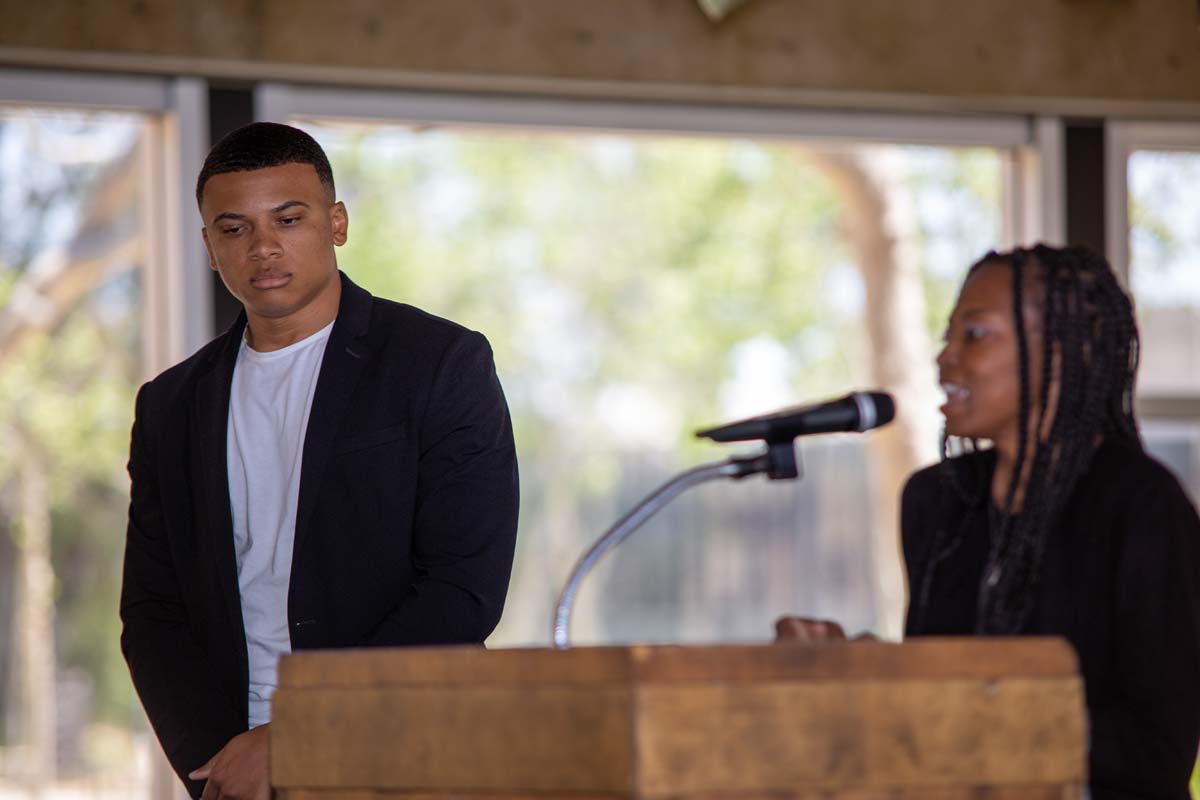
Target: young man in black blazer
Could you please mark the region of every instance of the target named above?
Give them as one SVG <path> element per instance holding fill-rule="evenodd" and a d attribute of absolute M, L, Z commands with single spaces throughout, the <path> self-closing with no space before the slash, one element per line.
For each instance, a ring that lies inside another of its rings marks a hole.
<path fill-rule="evenodd" d="M 268 798 L 267 735 L 277 656 L 298 649 L 481 643 L 500 620 L 514 549 L 518 503 L 516 460 L 508 411 L 484 336 L 411 307 L 372 297 L 338 271 L 334 249 L 347 241 L 348 212 L 335 197 L 331 168 L 319 145 L 301 130 L 257 122 L 225 136 L 211 151 L 196 185 L 210 262 L 245 310 L 230 330 L 140 389 L 128 465 L 132 484 L 121 602 L 122 646 L 135 686 L 166 754 L 194 797 Z"/>

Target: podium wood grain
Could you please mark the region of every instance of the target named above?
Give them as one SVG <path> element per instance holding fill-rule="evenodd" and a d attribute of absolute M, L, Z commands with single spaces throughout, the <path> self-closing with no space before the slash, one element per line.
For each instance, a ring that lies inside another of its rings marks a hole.
<path fill-rule="evenodd" d="M 284 657 L 274 704 L 271 747 L 272 779 L 282 800 L 469 797 L 473 800 L 536 798 L 852 798 L 856 800 L 936 798 L 1078 798 L 1086 776 L 1084 699 L 1074 654 L 1064 642 L 1051 639 L 945 639 L 895 645 L 879 643 L 713 647 L 580 648 L 565 651 L 450 648 L 303 653 Z"/>

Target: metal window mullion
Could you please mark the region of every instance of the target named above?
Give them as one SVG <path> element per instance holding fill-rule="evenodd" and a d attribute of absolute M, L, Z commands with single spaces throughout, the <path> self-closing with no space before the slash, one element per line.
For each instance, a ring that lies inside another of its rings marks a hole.
<path fill-rule="evenodd" d="M 45 72 L 34 70 L 0 68 L 0 102 L 25 105 L 46 106 L 67 106 L 75 108 L 149 112 L 160 113 L 169 108 L 168 83 L 163 79 L 64 72 Z"/>

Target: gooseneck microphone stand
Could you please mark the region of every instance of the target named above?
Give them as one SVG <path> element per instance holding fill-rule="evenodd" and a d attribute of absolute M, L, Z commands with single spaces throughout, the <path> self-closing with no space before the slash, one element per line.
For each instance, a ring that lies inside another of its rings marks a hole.
<path fill-rule="evenodd" d="M 554 614 L 552 636 L 554 648 L 567 649 L 570 641 L 569 630 L 572 608 L 581 582 L 603 555 L 626 539 L 652 516 L 676 497 L 691 487 L 719 478 L 741 479 L 755 474 L 766 473 L 770 479 L 795 479 L 799 473 L 792 436 L 773 441 L 768 440 L 765 452 L 702 465 L 681 473 L 651 493 L 600 537 L 576 564 L 560 595 Z"/>

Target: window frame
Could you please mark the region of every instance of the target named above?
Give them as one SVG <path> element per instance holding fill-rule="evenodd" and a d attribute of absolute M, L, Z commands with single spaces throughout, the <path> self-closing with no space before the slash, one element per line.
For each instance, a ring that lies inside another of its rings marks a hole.
<path fill-rule="evenodd" d="M 993 148 L 1001 158 L 1004 199 L 998 249 L 1039 241 L 1064 242 L 1066 207 L 1065 127 L 1061 118 L 1020 113 L 925 113 L 894 111 L 837 111 L 824 109 L 562 97 L 535 97 L 457 92 L 426 92 L 339 88 L 267 82 L 255 88 L 255 112 L 258 120 L 286 123 L 306 119 L 354 122 L 378 122 L 421 129 L 443 127 L 466 131 L 519 131 L 560 133 L 716 137 L 777 143 L 854 144 L 886 144 Z M 881 618 L 879 623 L 892 635 L 899 634 L 900 620 Z M 893 580 L 886 569 L 875 580 L 887 584 Z"/>
<path fill-rule="evenodd" d="M 197 78 L 158 78 L 0 67 L 0 105 L 8 106 L 136 112 L 151 116 L 149 140 L 142 154 L 144 204 L 142 224 L 149 237 L 145 266 L 142 270 L 142 373 L 148 379 L 178 362 L 212 338 L 212 292 L 206 255 L 200 231 L 202 224 L 194 203 L 192 186 L 208 149 L 208 82 Z M 151 747 L 150 780 L 153 785 L 170 786 L 174 777 L 160 749 Z M 182 786 L 177 783 L 169 795 L 183 798 Z"/>
<path fill-rule="evenodd" d="M 1128 161 L 1134 152 L 1145 150 L 1200 153 L 1200 124 L 1188 121 L 1172 122 L 1140 119 L 1108 120 L 1105 126 L 1105 223 L 1106 249 L 1111 264 L 1128 289 L 1131 253 L 1130 238 Z M 1200 422 L 1200 393 L 1145 393 L 1140 390 L 1134 400 L 1138 417 L 1148 420 L 1182 422 Z"/>

